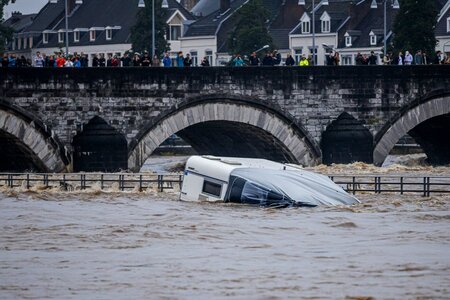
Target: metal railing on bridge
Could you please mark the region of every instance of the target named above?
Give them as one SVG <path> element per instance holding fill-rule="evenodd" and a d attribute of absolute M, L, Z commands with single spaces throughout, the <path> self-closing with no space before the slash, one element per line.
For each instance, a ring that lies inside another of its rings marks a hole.
<path fill-rule="evenodd" d="M 183 179 L 183 174 L 127 173 L 59 173 L 55 174 L 47 173 L 0 173 L 0 187 L 16 188 L 21 187 L 25 189 L 35 188 L 40 189 L 57 188 L 63 191 L 70 191 L 85 190 L 91 188 L 103 190 L 108 189 L 115 191 L 142 191 L 150 189 L 161 192 L 168 190 L 180 190 Z M 419 175 L 415 176 L 391 175 L 329 175 L 330 179 L 350 193 L 373 193 L 377 194 L 386 193 L 397 193 L 402 194 L 411 193 L 420 194 L 427 197 L 433 194 L 450 194 L 450 176 L 437 176 Z"/>

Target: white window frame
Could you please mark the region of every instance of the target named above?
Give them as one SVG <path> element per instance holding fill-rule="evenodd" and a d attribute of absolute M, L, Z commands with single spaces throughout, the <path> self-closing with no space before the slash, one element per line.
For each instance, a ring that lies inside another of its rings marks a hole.
<path fill-rule="evenodd" d="M 106 40 L 110 41 L 111 39 L 112 41 L 112 34 L 113 36 L 112 32 L 112 28 L 106 28 Z"/>
<path fill-rule="evenodd" d="M 369 33 L 370 43 L 371 46 L 376 46 L 377 44 L 377 37 L 372 31 L 370 35 Z"/>
<path fill-rule="evenodd" d="M 59 33 L 58 31 L 58 43 L 64 43 L 64 38 L 65 32 L 60 31 Z"/>
<path fill-rule="evenodd" d="M 310 18 L 306 12 L 305 12 L 301 18 L 300 20 L 301 22 L 301 33 L 303 34 L 307 34 L 311 33 L 311 25 Z"/>
<path fill-rule="evenodd" d="M 80 42 L 80 35 L 81 35 L 79 30 L 74 30 L 74 42 Z"/>
<path fill-rule="evenodd" d="M 322 33 L 329 33 L 331 30 L 331 19 L 327 12 L 325 11 L 320 18 L 321 22 L 321 29 Z"/>
<path fill-rule="evenodd" d="M 23 37 L 23 49 L 27 49 L 28 47 L 28 38 L 27 37 Z"/>
<path fill-rule="evenodd" d="M 198 51 L 196 50 L 190 50 L 190 52 L 189 52 L 192 62 L 192 66 L 198 66 Z"/>
<path fill-rule="evenodd" d="M 296 65 L 299 64 L 300 61 L 303 53 L 303 47 L 297 47 L 299 48 L 294 48 L 293 50 L 294 54 L 293 52 L 293 57 L 296 63 Z"/>
<path fill-rule="evenodd" d="M 342 56 L 341 54 L 340 60 L 342 65 L 352 65 L 353 63 L 353 55 L 351 54 L 343 54 Z"/>
<path fill-rule="evenodd" d="M 90 42 L 94 42 L 96 39 L 96 31 L 92 29 L 90 30 L 89 31 L 89 40 Z"/>
<path fill-rule="evenodd" d="M 450 32 L 450 17 L 448 17 L 447 20 L 447 32 Z"/>
<path fill-rule="evenodd" d="M 33 38 L 31 35 L 29 38 L 28 44 L 29 42 L 29 47 L 30 49 L 33 48 Z"/>
<path fill-rule="evenodd" d="M 351 47 L 352 45 L 352 38 L 347 32 L 344 36 L 345 38 L 345 47 Z"/>
<path fill-rule="evenodd" d="M 49 33 L 47 32 L 43 32 L 43 44 L 48 44 L 49 40 Z"/>
<path fill-rule="evenodd" d="M 210 49 L 206 49 L 205 52 L 205 56 L 208 60 L 211 66 L 213 66 L 213 51 Z"/>
<path fill-rule="evenodd" d="M 176 24 L 172 25 L 169 25 L 169 40 L 180 40 L 178 39 L 182 37 L 182 25 Z M 178 38 L 176 39 L 172 38 L 172 27 L 178 27 L 180 28 L 179 33 L 180 33 Z"/>

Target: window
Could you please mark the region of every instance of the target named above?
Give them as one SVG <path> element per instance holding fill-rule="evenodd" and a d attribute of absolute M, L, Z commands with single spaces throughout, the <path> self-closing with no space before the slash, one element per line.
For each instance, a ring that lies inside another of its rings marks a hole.
<path fill-rule="evenodd" d="M 310 22 L 308 21 L 304 21 L 306 22 L 302 22 L 302 33 L 310 33 Z"/>
<path fill-rule="evenodd" d="M 299 64 L 302 54 L 302 48 L 297 48 L 299 49 L 294 49 L 294 58 L 297 65 Z"/>
<path fill-rule="evenodd" d="M 29 47 L 32 48 L 33 46 L 33 37 L 29 37 Z"/>
<path fill-rule="evenodd" d="M 303 34 L 308 33 L 310 33 L 310 19 L 307 13 L 305 12 L 300 20 L 301 22 L 301 31 Z"/>
<path fill-rule="evenodd" d="M 90 30 L 89 33 L 89 38 L 91 42 L 96 40 L 96 31 L 94 30 Z"/>
<path fill-rule="evenodd" d="M 49 36 L 49 34 L 45 32 L 43 34 L 43 42 L 44 44 L 48 44 Z"/>
<path fill-rule="evenodd" d="M 330 21 L 331 19 L 327 12 L 325 11 L 320 18 L 321 22 L 321 27 L 322 33 L 326 33 L 330 32 Z"/>
<path fill-rule="evenodd" d="M 181 26 L 179 25 L 170 25 L 170 35 L 169 40 L 178 40 L 181 36 Z"/>
<path fill-rule="evenodd" d="M 17 39 L 17 49 L 20 50 L 21 48 L 21 42 L 22 40 L 19 36 Z"/>
<path fill-rule="evenodd" d="M 314 57 L 313 53 L 315 53 L 315 61 L 311 63 L 313 63 L 313 65 L 317 65 L 317 61 L 318 57 L 317 53 L 318 48 L 317 45 L 314 49 L 311 47 L 309 47 L 309 51 L 312 59 Z"/>
<path fill-rule="evenodd" d="M 330 21 L 328 20 L 323 20 L 321 23 L 322 27 L 322 31 L 323 33 L 327 33 L 330 32 Z"/>
<path fill-rule="evenodd" d="M 217 183 L 206 180 L 204 180 L 202 191 L 204 193 L 219 197 L 220 197 L 221 193 L 222 185 Z"/>
<path fill-rule="evenodd" d="M 106 40 L 112 40 L 112 29 L 106 29 Z"/>
<path fill-rule="evenodd" d="M 58 43 L 63 43 L 64 41 L 64 32 L 58 32 Z"/>
<path fill-rule="evenodd" d="M 450 17 L 448 17 L 447 20 L 447 32 L 450 32 Z"/>
<path fill-rule="evenodd" d="M 376 35 L 370 35 L 370 45 L 374 46 L 375 45 L 377 44 L 377 39 Z"/>
<path fill-rule="evenodd" d="M 347 33 L 344 35 L 345 39 L 345 46 L 348 47 L 352 46 L 352 40 L 351 36 Z"/>
<path fill-rule="evenodd" d="M 28 46 L 28 40 L 25 36 L 23 39 L 23 49 L 26 49 Z"/>
<path fill-rule="evenodd" d="M 210 62 L 211 67 L 213 64 L 213 51 L 211 50 L 206 50 L 205 53 L 206 59 L 207 57 L 209 64 Z"/>
<path fill-rule="evenodd" d="M 341 58 L 341 64 L 344 65 L 352 65 L 352 55 L 342 55 Z"/>
<path fill-rule="evenodd" d="M 17 39 L 13 38 L 12 43 L 12 50 L 16 50 L 16 40 Z"/>
<path fill-rule="evenodd" d="M 76 30 L 74 32 L 74 42 L 79 42 L 80 40 L 80 31 Z"/>
<path fill-rule="evenodd" d="M 192 66 L 198 66 L 198 52 L 196 51 L 190 51 L 190 55 L 192 60 Z"/>

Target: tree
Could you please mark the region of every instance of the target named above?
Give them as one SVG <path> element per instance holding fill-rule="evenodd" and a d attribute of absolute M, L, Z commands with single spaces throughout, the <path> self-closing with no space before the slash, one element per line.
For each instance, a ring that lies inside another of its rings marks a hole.
<path fill-rule="evenodd" d="M 413 55 L 416 51 L 421 50 L 425 51 L 429 54 L 434 53 L 436 44 L 435 32 L 434 32 L 437 21 L 438 12 L 435 5 L 435 1 L 425 0 L 400 0 L 400 9 L 395 19 L 393 27 L 394 38 L 393 39 L 393 47 L 396 52 L 409 50 Z"/>
<path fill-rule="evenodd" d="M 131 29 L 131 39 L 133 50 L 141 52 L 145 50 L 151 52 L 152 44 L 152 0 L 145 0 L 145 8 L 141 8 L 137 15 L 137 19 L 135 25 Z M 155 2 L 155 50 L 158 55 L 160 55 L 169 49 L 169 45 L 165 38 L 165 34 L 167 27 L 165 21 L 165 10 L 161 8 L 162 0 L 154 0 Z"/>
<path fill-rule="evenodd" d="M 267 24 L 270 14 L 262 5 L 260 0 L 251 0 L 241 8 L 237 12 L 233 17 L 232 22 L 236 25 L 229 35 L 227 43 L 230 52 L 234 54 L 249 54 L 265 45 L 273 46 L 273 41 L 268 31 Z"/>
<path fill-rule="evenodd" d="M 0 54 L 3 54 L 5 47 L 6 44 L 12 37 L 13 32 L 12 29 L 3 25 L 4 19 L 3 20 L 4 11 L 4 7 L 10 2 L 14 3 L 16 1 L 14 0 L 0 0 Z"/>

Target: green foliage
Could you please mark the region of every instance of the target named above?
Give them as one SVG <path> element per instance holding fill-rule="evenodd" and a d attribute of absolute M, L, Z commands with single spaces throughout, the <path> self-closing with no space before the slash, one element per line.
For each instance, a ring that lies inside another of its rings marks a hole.
<path fill-rule="evenodd" d="M 227 43 L 230 52 L 234 54 L 240 54 L 247 55 L 256 50 L 268 44 L 273 48 L 273 42 L 267 27 L 267 21 L 269 18 L 269 13 L 262 5 L 260 0 L 251 0 L 246 4 L 233 16 L 232 22 L 235 24 L 235 28 L 230 32 Z"/>
<path fill-rule="evenodd" d="M 436 40 L 434 31 L 437 21 L 438 12 L 435 5 L 435 1 L 425 0 L 400 0 L 400 8 L 395 20 L 393 28 L 394 37 L 393 42 L 393 47 L 395 52 L 408 50 L 413 54 L 418 50 L 423 50 L 430 54 L 435 52 Z"/>
<path fill-rule="evenodd" d="M 142 53 L 145 49 L 151 53 L 152 43 L 152 0 L 145 0 L 145 8 L 140 8 L 135 25 L 131 29 L 131 39 L 133 50 Z M 162 0 L 155 0 L 155 48 L 156 53 L 160 55 L 165 51 L 169 50 L 169 45 L 164 37 L 167 29 L 167 25 L 164 21 L 165 9 L 161 8 Z"/>
<path fill-rule="evenodd" d="M 10 28 L 3 26 L 4 18 L 3 20 L 4 8 L 9 2 L 15 3 L 15 0 L 0 0 L 0 54 L 2 55 L 5 49 L 5 45 L 12 37 L 13 32 Z"/>

